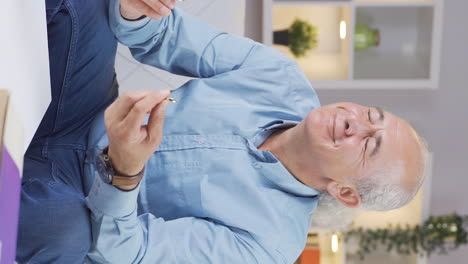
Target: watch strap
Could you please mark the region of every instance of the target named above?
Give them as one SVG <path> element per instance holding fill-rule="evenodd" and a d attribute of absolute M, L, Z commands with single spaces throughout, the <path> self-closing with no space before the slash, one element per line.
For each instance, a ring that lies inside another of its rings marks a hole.
<path fill-rule="evenodd" d="M 135 175 L 127 175 L 120 172 L 116 170 L 113 164 L 108 155 L 108 147 L 107 147 L 102 150 L 103 155 L 104 154 L 108 156 L 107 162 L 108 162 L 107 166 L 111 171 L 112 175 L 112 179 L 111 184 L 112 185 L 121 190 L 127 189 L 126 187 L 135 185 L 139 186 L 138 185 L 142 178 L 143 177 L 145 168 L 143 168 L 140 172 Z M 130 191 L 132 190 L 127 190 Z"/>
<path fill-rule="evenodd" d="M 127 186 L 138 185 L 138 184 L 141 180 L 143 175 L 143 171 L 138 174 L 134 176 L 124 176 L 114 175 L 111 184 L 119 188 L 120 189 L 126 189 Z"/>

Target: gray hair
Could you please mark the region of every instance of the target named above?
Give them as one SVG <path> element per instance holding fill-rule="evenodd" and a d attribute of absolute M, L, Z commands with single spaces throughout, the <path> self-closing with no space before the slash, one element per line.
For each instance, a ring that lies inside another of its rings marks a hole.
<path fill-rule="evenodd" d="M 417 177 L 418 181 L 415 187 L 411 190 L 407 190 L 395 182 L 405 175 L 405 171 L 404 162 L 400 160 L 391 166 L 380 170 L 373 174 L 366 177 L 362 177 L 354 182 L 355 185 L 360 195 L 361 195 L 362 205 L 364 209 L 375 211 L 386 211 L 399 208 L 409 203 L 415 196 L 422 185 L 428 164 L 428 150 L 426 141 L 415 132 L 422 157 L 420 165 L 420 175 L 414 175 Z"/>
<path fill-rule="evenodd" d="M 345 230 L 353 221 L 356 216 L 361 210 L 357 208 L 350 208 L 341 203 L 325 190 L 324 190 L 320 196 L 317 207 L 314 211 L 312 217 L 311 228 L 317 229 L 332 230 Z"/>
<path fill-rule="evenodd" d="M 393 179 L 401 177 L 404 173 L 404 168 L 400 160 L 397 164 L 392 167 L 380 170 L 372 175 L 366 177 L 362 177 L 354 182 L 358 191 L 361 196 L 362 204 L 363 208 L 367 210 L 378 211 L 385 211 L 395 209 L 401 207 L 411 201 L 415 194 L 414 192 L 409 192 L 397 184 L 395 184 Z"/>

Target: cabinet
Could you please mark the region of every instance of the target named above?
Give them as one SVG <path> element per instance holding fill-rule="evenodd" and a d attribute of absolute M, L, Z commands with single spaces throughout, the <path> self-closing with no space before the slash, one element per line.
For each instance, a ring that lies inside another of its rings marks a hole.
<path fill-rule="evenodd" d="M 288 56 L 296 60 L 311 81 L 315 88 L 386 89 L 410 88 L 419 89 L 438 89 L 439 73 L 439 61 L 442 32 L 442 16 L 443 0 L 324 0 L 320 1 L 312 0 L 264 0 L 263 11 L 263 43 L 272 46 Z M 306 21 L 318 28 L 318 46 L 303 57 L 297 58 L 293 55 L 287 46 L 274 44 L 273 32 L 287 29 L 296 18 Z M 378 31 L 378 45 L 360 50 L 355 41 L 361 39 L 360 29 L 363 27 Z"/>

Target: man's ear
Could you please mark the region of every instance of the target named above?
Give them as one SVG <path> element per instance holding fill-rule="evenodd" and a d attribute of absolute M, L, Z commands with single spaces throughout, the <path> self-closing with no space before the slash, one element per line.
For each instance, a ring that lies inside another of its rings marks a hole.
<path fill-rule="evenodd" d="M 361 204 L 361 197 L 360 195 L 354 187 L 344 185 L 333 180 L 329 181 L 326 187 L 329 194 L 346 206 L 350 208 L 356 208 L 360 206 Z"/>

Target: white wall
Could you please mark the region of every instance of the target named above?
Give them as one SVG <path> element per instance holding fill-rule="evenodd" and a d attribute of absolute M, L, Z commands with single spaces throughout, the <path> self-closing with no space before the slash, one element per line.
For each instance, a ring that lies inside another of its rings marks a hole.
<path fill-rule="evenodd" d="M 116 65 L 117 78 L 120 85 L 120 92 L 138 89 L 176 89 L 190 79 L 186 77 L 174 75 L 147 65 L 143 65 L 134 60 L 126 47 L 119 45 L 117 50 Z M 217 28 L 236 35 L 243 35 L 244 31 L 245 17 L 244 13 L 245 7 L 245 0 L 188 0 L 177 4 L 177 6 L 188 13 Z"/>
<path fill-rule="evenodd" d="M 13 105 L 20 117 L 24 130 L 24 150 L 26 149 L 47 108 L 50 101 L 50 87 L 46 25 L 45 4 L 45 0 L 2 0 L 0 11 L 0 89 L 9 89 L 12 93 L 12 99 Z"/>

